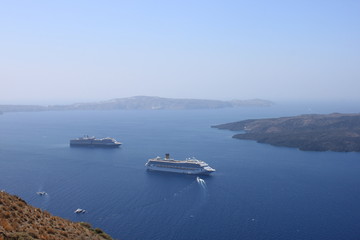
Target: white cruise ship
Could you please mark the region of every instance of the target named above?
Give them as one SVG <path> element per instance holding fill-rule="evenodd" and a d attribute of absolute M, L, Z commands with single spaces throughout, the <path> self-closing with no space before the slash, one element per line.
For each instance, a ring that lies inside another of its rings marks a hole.
<path fill-rule="evenodd" d="M 209 174 L 216 171 L 214 170 L 216 169 L 211 168 L 208 164 L 203 161 L 194 158 L 183 160 L 177 160 L 171 159 L 169 154 L 165 154 L 165 158 L 158 157 L 151 159 L 149 159 L 145 165 L 146 166 L 148 170 L 158 171 L 173 172 L 177 173 L 194 174 Z"/>
<path fill-rule="evenodd" d="M 94 137 L 85 136 L 83 137 L 82 137 L 70 140 L 70 146 L 81 146 L 100 147 L 118 147 L 123 143 L 121 143 L 117 141 L 113 138 L 108 137 L 106 138 L 97 139 Z"/>

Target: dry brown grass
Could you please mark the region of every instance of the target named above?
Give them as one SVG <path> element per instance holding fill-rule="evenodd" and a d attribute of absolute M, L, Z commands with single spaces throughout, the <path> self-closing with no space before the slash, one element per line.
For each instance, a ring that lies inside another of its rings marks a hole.
<path fill-rule="evenodd" d="M 0 192 L 0 240 L 29 240 L 33 239 L 50 240 L 74 239 L 75 240 L 79 239 L 83 240 L 90 239 L 95 240 L 112 239 L 111 237 L 99 229 L 93 229 L 89 223 L 75 223 L 59 217 L 53 216 L 48 212 L 31 206 L 19 197 L 8 194 L 4 192 Z"/>

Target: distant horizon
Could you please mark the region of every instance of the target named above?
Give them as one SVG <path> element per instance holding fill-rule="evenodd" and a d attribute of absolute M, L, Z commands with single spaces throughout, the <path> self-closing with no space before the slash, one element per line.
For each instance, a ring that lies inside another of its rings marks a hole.
<path fill-rule="evenodd" d="M 86 99 L 82 100 L 73 100 L 73 101 L 68 99 L 66 100 L 59 100 L 55 101 L 53 100 L 45 101 L 47 100 L 35 101 L 15 101 L 15 103 L 10 102 L 6 103 L 0 102 L 0 105 L 60 105 L 67 104 L 86 103 L 93 103 L 112 100 L 117 99 L 123 99 L 137 97 L 152 97 L 156 98 L 175 99 L 184 99 L 205 100 L 213 100 L 222 101 L 243 100 L 263 100 L 273 102 L 273 101 L 267 99 L 259 98 L 235 98 L 223 99 L 207 98 L 185 97 L 169 97 L 150 95 L 135 95 L 133 96 L 118 97 L 103 99 L 90 99 L 90 97 L 87 101 Z"/>
<path fill-rule="evenodd" d="M 37 105 L 41 106 L 62 105 L 66 105 L 86 103 L 94 103 L 112 100 L 115 99 L 123 99 L 135 97 L 156 97 L 170 99 L 183 99 L 206 100 L 226 101 L 239 100 L 261 100 L 268 101 L 274 104 L 316 104 L 337 103 L 341 104 L 352 103 L 358 103 L 358 100 L 341 99 L 343 100 L 335 99 L 277 99 L 277 100 L 261 98 L 230 98 L 226 99 L 206 98 L 184 97 L 169 97 L 161 96 L 139 95 L 133 95 L 135 96 L 118 97 L 103 99 L 98 99 L 92 98 L 94 99 L 88 98 L 90 99 L 76 100 L 67 99 L 61 100 L 53 100 L 29 101 L 31 100 L 23 101 L 14 101 L 4 102 L 0 101 L 0 105 Z"/>

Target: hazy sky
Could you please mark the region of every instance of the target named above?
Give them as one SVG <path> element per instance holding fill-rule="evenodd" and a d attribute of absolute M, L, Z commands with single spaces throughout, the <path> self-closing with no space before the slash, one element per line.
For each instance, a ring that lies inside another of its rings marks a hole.
<path fill-rule="evenodd" d="M 276 1 L 268 0 L 229 1 L 193 0 L 136 1 L 84 0 L 0 0 L 0 104 L 15 103 L 37 104 L 42 103 L 57 104 L 143 95 L 183 98 L 238 99 L 261 98 L 271 100 L 360 100 L 360 0 L 293 0 Z"/>

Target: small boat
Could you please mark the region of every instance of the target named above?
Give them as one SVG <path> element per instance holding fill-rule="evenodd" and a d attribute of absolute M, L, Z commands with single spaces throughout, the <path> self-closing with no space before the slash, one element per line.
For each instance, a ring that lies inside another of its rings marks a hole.
<path fill-rule="evenodd" d="M 36 192 L 36 194 L 42 196 L 47 195 L 47 193 L 43 191 L 39 192 Z"/>
<path fill-rule="evenodd" d="M 196 178 L 196 179 L 198 183 L 200 183 L 202 179 L 199 177 Z"/>
<path fill-rule="evenodd" d="M 82 213 L 85 213 L 86 211 L 86 210 L 78 208 L 78 209 L 75 210 L 74 213 L 78 214 Z"/>

